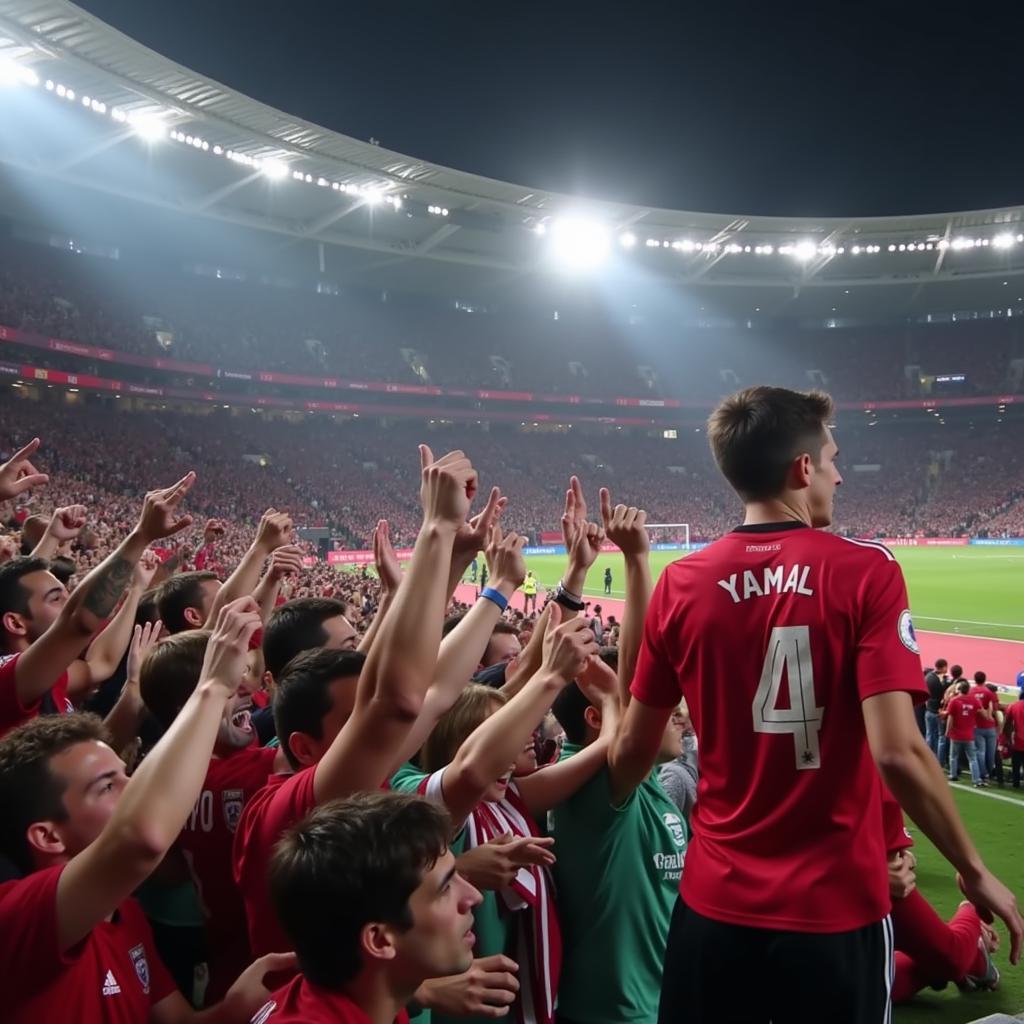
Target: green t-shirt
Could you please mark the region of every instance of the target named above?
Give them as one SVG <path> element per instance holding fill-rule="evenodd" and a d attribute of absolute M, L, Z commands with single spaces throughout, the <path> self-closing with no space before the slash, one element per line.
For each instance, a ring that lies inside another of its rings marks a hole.
<path fill-rule="evenodd" d="M 605 767 L 573 796 L 554 809 L 549 817 L 557 858 L 554 870 L 563 942 L 563 962 L 558 998 L 559 1013 L 572 1021 L 588 1024 L 656 1024 L 665 948 L 686 850 L 687 832 L 683 819 L 652 773 L 621 806 L 613 807 L 609 771 Z M 562 758 L 576 754 L 581 747 L 565 744 Z"/>
<path fill-rule="evenodd" d="M 481 958 L 503 953 L 514 958 L 513 939 L 510 926 L 513 912 L 508 910 L 500 901 L 495 892 L 484 890 L 482 902 L 475 908 L 473 928 L 476 938 L 473 954 L 474 958 Z M 406 763 L 391 777 L 390 786 L 393 791 L 416 793 L 428 775 L 413 764 Z M 431 1021 L 435 1024 L 483 1024 L 492 1018 L 469 1016 L 450 1018 L 436 1012 L 425 1011 L 412 1018 L 411 1024 L 426 1024 Z M 465 852 L 467 832 L 463 827 L 452 842 L 450 848 L 456 857 Z"/>

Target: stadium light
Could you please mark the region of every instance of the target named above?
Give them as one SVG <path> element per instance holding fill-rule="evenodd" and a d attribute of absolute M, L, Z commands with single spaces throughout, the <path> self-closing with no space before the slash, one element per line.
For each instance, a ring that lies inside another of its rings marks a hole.
<path fill-rule="evenodd" d="M 288 176 L 289 172 L 287 165 L 282 161 L 271 158 L 262 161 L 260 169 L 265 176 L 274 181 L 278 181 Z"/>
<path fill-rule="evenodd" d="M 128 120 L 134 132 L 147 142 L 154 142 L 163 139 L 167 133 L 166 125 L 155 115 L 137 115 L 129 116 Z"/>
<path fill-rule="evenodd" d="M 817 248 L 813 242 L 805 240 L 797 243 L 793 250 L 793 254 L 798 261 L 802 262 L 806 262 L 813 258 L 817 252 Z"/>
<path fill-rule="evenodd" d="M 555 259 L 565 268 L 571 270 L 593 270 L 608 258 L 610 246 L 608 230 L 605 226 L 595 221 L 576 216 L 568 216 L 554 220 L 551 230 L 551 251 Z"/>
<path fill-rule="evenodd" d="M 628 249 L 632 249 L 636 244 L 637 240 L 636 235 L 630 232 L 626 232 L 620 236 L 619 241 L 623 248 Z"/>
<path fill-rule="evenodd" d="M 1014 236 L 1008 233 L 1003 233 L 994 237 L 992 241 L 992 246 L 998 249 L 1009 249 L 1017 243 Z"/>
<path fill-rule="evenodd" d="M 0 86 L 15 86 L 23 84 L 34 86 L 39 84 L 39 77 L 31 68 L 21 65 L 7 57 L 1 57 L 0 62 Z"/>

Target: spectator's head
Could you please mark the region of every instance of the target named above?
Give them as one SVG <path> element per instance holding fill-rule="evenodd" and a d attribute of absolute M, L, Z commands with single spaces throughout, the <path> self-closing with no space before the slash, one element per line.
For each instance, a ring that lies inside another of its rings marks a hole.
<path fill-rule="evenodd" d="M 68 597 L 66 587 L 50 572 L 48 560 L 32 557 L 18 557 L 0 565 L 0 644 L 3 653 L 15 653 L 24 649 L 42 635 L 57 618 Z"/>
<path fill-rule="evenodd" d="M 90 714 L 40 716 L 0 738 L 0 853 L 26 873 L 69 860 L 95 840 L 105 826 L 128 779 L 123 762 L 108 745 L 106 732 L 100 719 Z"/>
<path fill-rule="evenodd" d="M 975 685 L 982 686 L 986 684 L 987 680 L 987 674 L 983 671 L 978 670 L 974 674 L 974 679 Z"/>
<path fill-rule="evenodd" d="M 317 648 L 304 651 L 293 658 L 275 680 L 273 714 L 276 731 L 289 762 L 295 770 L 315 764 L 320 760 L 351 715 L 355 702 L 357 682 L 366 657 L 357 651 Z"/>
<path fill-rule="evenodd" d="M 266 672 L 276 681 L 288 663 L 302 652 L 317 648 L 345 651 L 354 651 L 356 647 L 356 631 L 345 616 L 345 604 L 333 598 L 308 597 L 289 601 L 277 607 L 271 615 L 264 630 L 262 646 Z"/>
<path fill-rule="evenodd" d="M 950 672 L 954 680 L 960 680 L 963 676 L 963 667 L 955 663 L 951 668 Z"/>
<path fill-rule="evenodd" d="M 777 387 L 759 386 L 743 390 L 724 399 L 709 417 L 708 438 L 719 469 L 746 504 L 783 498 L 802 507 L 813 526 L 822 527 L 831 524 L 834 491 L 843 481 L 833 461 L 838 451 L 828 425 L 835 409 L 831 397 L 820 391 L 799 392 Z"/>
<path fill-rule="evenodd" d="M 970 690 L 970 685 L 965 679 L 957 684 L 957 692 L 962 695 L 968 694 Z"/>
<path fill-rule="evenodd" d="M 53 575 L 57 579 L 67 588 L 77 569 L 75 561 L 67 556 L 59 555 L 50 560 L 50 570 Z"/>
<path fill-rule="evenodd" d="M 140 693 L 147 708 L 165 730 L 170 727 L 198 684 L 210 635 L 207 630 L 188 630 L 166 638 L 149 651 L 140 668 Z M 252 745 L 254 734 L 250 721 L 252 706 L 251 695 L 257 687 L 251 687 L 243 680 L 235 694 L 227 701 L 218 730 L 215 751 L 219 754 L 227 754 Z"/>
<path fill-rule="evenodd" d="M 945 673 L 948 667 L 948 661 L 944 658 L 939 658 L 935 660 L 934 668 L 935 672 L 940 675 Z"/>
<path fill-rule="evenodd" d="M 521 652 L 521 645 L 517 629 L 509 622 L 499 619 L 496 623 L 484 652 L 481 664 L 486 667 L 503 662 L 513 662 Z"/>
<path fill-rule="evenodd" d="M 33 514 L 26 518 L 22 526 L 21 537 L 21 554 L 26 556 L 31 554 L 42 538 L 49 524 L 49 519 L 43 515 Z"/>
<path fill-rule="evenodd" d="M 170 577 L 160 586 L 157 601 L 159 616 L 167 633 L 174 634 L 188 630 L 200 629 L 205 624 L 221 586 L 221 582 L 215 573 L 207 571 L 198 571 L 178 574 Z"/>
<path fill-rule="evenodd" d="M 448 848 L 452 822 L 439 804 L 415 796 L 393 793 L 367 793 L 325 804 L 287 833 L 276 847 L 270 869 L 270 892 L 277 915 L 298 956 L 299 968 L 311 983 L 331 991 L 342 991 L 359 977 L 407 1000 L 424 979 L 461 973 L 471 966 L 473 909 L 481 900 L 480 894 L 456 872 L 454 858 Z"/>

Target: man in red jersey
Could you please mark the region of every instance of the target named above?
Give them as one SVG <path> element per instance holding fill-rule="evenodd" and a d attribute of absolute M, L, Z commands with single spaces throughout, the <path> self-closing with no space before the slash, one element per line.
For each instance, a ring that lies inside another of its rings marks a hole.
<path fill-rule="evenodd" d="M 970 689 L 970 696 L 976 700 L 980 708 L 975 731 L 975 741 L 979 771 L 984 784 L 995 775 L 996 752 L 998 732 L 997 714 L 999 710 L 999 698 L 986 686 L 987 676 L 984 671 L 975 671 L 974 682 Z"/>
<path fill-rule="evenodd" d="M 819 1019 L 824 1005 L 833 1021 L 886 1021 L 890 1003 L 893 939 L 877 771 L 915 821 L 963 876 L 966 892 L 983 914 L 998 913 L 1010 927 L 1015 963 L 1024 929 L 1014 896 L 986 869 L 966 833 L 914 717 L 913 702 L 926 694 L 902 573 L 891 553 L 878 543 L 848 540 L 818 529 L 831 524 L 834 490 L 843 482 L 835 463 L 838 450 L 828 425 L 834 407 L 828 395 L 757 386 L 727 398 L 709 419 L 709 438 L 717 463 L 746 506 L 745 525 L 664 571 L 652 597 L 629 705 L 609 761 L 618 787 L 649 773 L 673 708 L 685 696 L 701 749 L 701 777 L 686 864 L 668 941 L 660 1013 L 663 1022 L 722 1020 L 722 1001 L 735 985 L 734 964 L 741 960 L 758 1007 L 743 1007 L 743 1019 L 782 1022 Z"/>
<path fill-rule="evenodd" d="M 453 829 L 447 813 L 436 803 L 401 793 L 362 794 L 322 806 L 284 837 L 275 851 L 269 879 L 274 905 L 298 957 L 301 974 L 277 992 L 253 1020 L 262 1024 L 406 1024 L 406 1007 L 424 980 L 462 973 L 470 967 L 474 942 L 472 910 L 482 900 L 479 892 L 458 874 L 448 844 Z"/>
<path fill-rule="evenodd" d="M 982 713 L 981 706 L 970 693 L 970 684 L 964 680 L 957 684 L 955 694 L 947 706 L 946 731 L 950 749 L 949 760 L 949 779 L 956 782 L 959 778 L 961 751 L 966 755 L 975 788 L 982 788 L 985 784 L 976 745 L 976 730 L 978 721 Z"/>
<path fill-rule="evenodd" d="M 202 790 L 177 842 L 195 882 L 206 925 L 209 978 L 205 1002 L 219 1001 L 252 959 L 242 898 L 233 878 L 232 845 L 234 834 L 246 802 L 265 785 L 273 773 L 288 768 L 282 750 L 257 746 L 250 722 L 253 690 L 243 680 L 224 709 Z M 152 649 L 141 666 L 140 691 L 147 708 L 165 730 L 171 726 L 198 684 L 210 636 L 208 631 L 189 630 L 167 638 Z"/>
<path fill-rule="evenodd" d="M 1007 741 L 1011 757 L 1012 769 L 1011 779 L 1013 788 L 1020 788 L 1022 772 L 1024 772 L 1024 696 L 1009 705 L 1006 711 L 1003 733 Z M 1024 687 L 1020 693 L 1024 695 Z"/>

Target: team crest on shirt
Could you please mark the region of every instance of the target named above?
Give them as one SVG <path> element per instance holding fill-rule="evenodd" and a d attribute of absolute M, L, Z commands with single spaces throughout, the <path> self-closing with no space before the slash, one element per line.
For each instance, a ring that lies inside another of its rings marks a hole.
<path fill-rule="evenodd" d="M 898 622 L 898 634 L 901 641 L 906 648 L 915 654 L 919 654 L 920 652 L 910 612 L 907 608 L 901 612 Z"/>
<path fill-rule="evenodd" d="M 148 963 L 144 946 L 140 944 L 129 950 L 129 955 L 132 961 L 137 975 L 145 994 L 149 994 L 150 990 L 150 975 Z"/>
<path fill-rule="evenodd" d="M 686 833 L 681 818 L 673 812 L 666 812 L 663 816 L 663 821 L 666 827 L 671 834 L 675 843 L 679 847 L 684 847 L 686 844 Z"/>
<path fill-rule="evenodd" d="M 243 809 L 244 795 L 244 790 L 225 790 L 222 794 L 224 821 L 229 832 L 234 833 L 237 827 Z"/>

